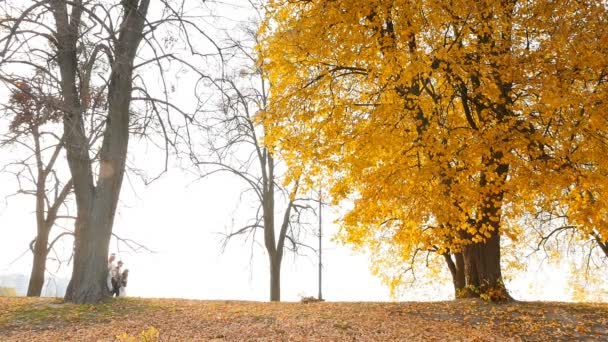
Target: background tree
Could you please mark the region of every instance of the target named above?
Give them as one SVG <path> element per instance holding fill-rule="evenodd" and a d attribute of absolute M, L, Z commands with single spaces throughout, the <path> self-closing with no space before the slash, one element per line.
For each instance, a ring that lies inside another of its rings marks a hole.
<path fill-rule="evenodd" d="M 172 84 L 167 83 L 166 73 L 173 70 L 168 66 L 172 60 L 188 66 L 182 55 L 191 56 L 190 62 L 203 64 L 209 46 L 193 46 L 191 34 L 196 33 L 198 38 L 208 39 L 199 22 L 194 22 L 206 9 L 206 4 L 194 3 L 195 7 L 184 7 L 185 3 L 169 1 L 158 2 L 148 17 L 150 0 L 123 1 L 118 4 L 112 1 L 76 1 L 53 0 L 49 1 L 8 1 L 2 7 L 0 25 L 9 33 L 0 39 L 0 73 L 5 78 L 15 73 L 27 76 L 39 72 L 60 86 L 59 101 L 56 109 L 62 113 L 65 149 L 73 184 L 76 205 L 75 242 L 73 272 L 65 300 L 81 303 L 97 301 L 110 294 L 105 285 L 109 241 L 125 169 L 130 135 L 145 137 L 159 131 L 167 155 L 170 148 L 177 148 L 177 141 L 188 141 L 188 135 L 181 136 L 182 130 L 193 118 L 169 100 Z M 88 115 L 88 110 L 98 96 L 103 99 L 105 113 L 101 118 Z M 179 125 L 167 118 L 172 111 L 183 117 L 184 123 Z M 102 136 L 97 140 L 89 141 L 87 132 L 98 128 Z M 161 87 L 148 88 L 145 83 L 151 79 Z M 140 108 L 132 103 L 144 103 Z M 184 11 L 192 14 L 186 17 Z"/>
<path fill-rule="evenodd" d="M 297 253 L 303 247 L 315 250 L 304 243 L 307 228 L 311 228 L 307 213 L 312 213 L 313 209 L 299 191 L 297 179 L 288 187 L 282 187 L 284 168 L 275 151 L 263 144 L 265 127 L 256 120 L 256 115 L 266 109 L 268 102 L 268 92 L 270 87 L 264 69 L 257 63 L 254 48 L 258 34 L 249 28 L 241 39 L 229 38 L 227 43 L 229 47 L 224 50 L 226 75 L 222 78 L 214 79 L 205 77 L 209 86 L 214 86 L 221 97 L 218 115 L 209 115 L 205 124 L 208 140 L 205 152 L 192 153 L 191 157 L 196 165 L 202 170 L 204 178 L 220 171 L 231 174 L 246 184 L 245 196 L 252 205 L 255 214 L 243 226 L 227 235 L 225 242 L 237 236 L 246 236 L 255 242 L 257 232 L 261 229 L 263 236 L 263 244 L 269 259 L 270 301 L 281 301 L 281 266 L 285 249 Z"/>
<path fill-rule="evenodd" d="M 3 147 L 16 147 L 18 151 L 24 150 L 22 157 L 5 165 L 3 171 L 14 173 L 19 188 L 17 193 L 35 196 L 35 208 L 36 236 L 30 247 L 34 256 L 27 293 L 28 296 L 40 296 L 45 279 L 46 261 L 55 244 L 62 237 L 72 232 L 60 232 L 50 241 L 51 231 L 63 208 L 65 216 L 65 206 L 72 189 L 72 181 L 56 165 L 62 156 L 63 138 L 55 133 L 57 124 L 61 119 L 61 112 L 56 110 L 59 100 L 53 85 L 39 76 L 29 80 L 10 80 L 13 87 L 9 101 L 4 107 L 5 116 L 10 120 L 9 129 L 1 143 Z"/>
<path fill-rule="evenodd" d="M 600 51 L 605 51 L 607 9 L 600 3 L 556 3 L 548 1 L 521 2 L 516 0 L 475 2 L 411 1 L 376 2 L 362 1 L 316 1 L 300 2 L 271 1 L 261 47 L 273 89 L 271 107 L 264 119 L 269 128 L 268 141 L 282 151 L 291 165 L 319 165 L 309 169 L 331 175 L 335 201 L 354 197 L 354 208 L 344 217 L 342 240 L 355 245 L 372 245 L 386 239 L 407 251 L 434 250 L 440 254 L 462 255 L 466 295 L 498 300 L 509 299 L 501 271 L 501 236 L 520 233 L 519 220 L 524 213 L 566 205 L 583 228 L 597 230 L 605 243 L 605 212 L 606 162 L 600 157 L 607 152 L 605 102 L 608 59 Z"/>

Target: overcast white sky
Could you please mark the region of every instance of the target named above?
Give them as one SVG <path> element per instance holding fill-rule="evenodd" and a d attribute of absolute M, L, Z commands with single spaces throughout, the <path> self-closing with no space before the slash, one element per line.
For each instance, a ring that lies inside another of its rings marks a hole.
<path fill-rule="evenodd" d="M 115 232 L 121 236 L 133 239 L 156 251 L 153 255 L 147 252 L 133 253 L 123 245 L 119 251 L 113 241 L 111 251 L 116 252 L 131 271 L 128 292 L 130 296 L 211 299 L 268 300 L 269 287 L 267 258 L 262 245 L 255 246 L 252 260 L 250 246 L 241 239 L 234 240 L 222 254 L 220 233 L 230 230 L 233 217 L 248 213 L 235 211 L 242 187 L 235 178 L 226 175 L 193 182 L 197 178 L 176 168 L 171 170 L 158 181 L 146 187 L 134 178 L 132 187 L 127 180 L 124 185 L 120 206 L 115 222 Z M 368 255 L 352 252 L 350 248 L 336 244 L 330 238 L 338 229 L 331 221 L 336 217 L 335 209 L 325 209 L 324 228 L 327 234 L 323 240 L 324 273 L 324 297 L 332 301 L 391 301 L 388 289 L 369 273 Z M 20 273 L 29 274 L 32 254 L 28 253 L 15 261 L 26 249 L 35 232 L 33 203 L 29 197 L 12 197 L 5 203 L 0 203 L 0 274 Z M 569 300 L 566 276 L 549 267 L 537 274 L 534 270 L 510 283 L 509 289 L 518 299 L 541 300 Z M 282 267 L 282 299 L 295 302 L 302 296 L 317 295 L 317 260 L 315 255 L 294 258 L 287 254 Z M 404 293 L 400 300 L 436 300 L 452 298 L 451 284 L 437 284 L 433 286 L 413 289 Z M 0 199 L 13 191 L 15 184 L 5 175 L 0 175 Z M 69 277 L 70 267 L 62 267 L 56 274 L 60 277 Z M 70 244 L 66 242 L 60 249 L 64 256 L 69 254 Z M 1 152 L 0 157 L 5 160 L 7 152 Z M 52 272 L 56 273 L 56 267 L 50 267 Z"/>
<path fill-rule="evenodd" d="M 153 254 L 147 252 L 133 253 L 123 245 L 119 251 L 113 241 L 110 250 L 117 253 L 131 271 L 128 292 L 130 296 L 211 299 L 268 300 L 269 292 L 268 260 L 262 245 L 256 245 L 251 259 L 251 246 L 242 239 L 236 239 L 221 253 L 221 233 L 231 229 L 233 218 L 239 219 L 252 213 L 248 211 L 235 211 L 242 188 L 238 180 L 227 175 L 218 175 L 199 181 L 191 174 L 173 166 L 168 172 L 150 186 L 144 186 L 137 178 L 125 179 L 114 230 L 120 236 L 138 241 L 157 252 Z M 336 244 L 330 239 L 338 228 L 332 223 L 341 208 L 329 208 L 325 211 L 323 248 L 324 266 L 323 295 L 329 301 L 382 301 L 391 300 L 388 289 L 369 273 L 368 255 L 352 252 L 350 248 Z M 0 174 L 0 274 L 20 273 L 29 275 L 32 259 L 30 252 L 23 254 L 35 233 L 33 197 L 11 197 L 5 203 L 4 198 L 17 189 L 12 175 Z M 538 274 L 534 269 L 510 283 L 509 287 L 516 298 L 535 300 L 568 300 L 567 276 L 557 268 L 548 267 Z M 295 259 L 288 253 L 284 259 L 282 270 L 282 300 L 296 301 L 302 296 L 317 296 L 317 257 L 310 254 Z M 436 283 L 431 286 L 413 289 L 404 293 L 400 300 L 435 300 L 451 298 L 453 292 L 450 283 Z M 163 155 L 157 151 L 147 150 L 132 139 L 131 160 L 157 170 L 161 168 Z M 241 7 L 228 6 L 217 13 L 225 17 L 228 23 L 236 23 L 248 15 Z M 61 267 L 57 272 L 55 264 L 50 263 L 50 271 L 60 277 L 69 277 L 72 265 Z M 68 241 L 59 247 L 60 254 L 68 256 L 72 244 Z M 0 150 L 0 160 L 4 161 L 14 157 L 9 150 Z M 5 92 L 0 91 L 0 101 L 6 101 Z M 316 245 L 316 240 L 312 239 L 308 243 Z M 0 127 L 0 132 L 6 131 L 6 127 Z M 7 125 L 6 121 L 0 121 L 0 125 Z"/>

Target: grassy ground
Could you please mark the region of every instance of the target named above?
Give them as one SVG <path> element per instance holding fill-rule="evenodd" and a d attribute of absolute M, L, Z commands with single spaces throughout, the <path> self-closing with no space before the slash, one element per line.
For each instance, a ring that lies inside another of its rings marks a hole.
<path fill-rule="evenodd" d="M 508 304 L 489 304 L 476 300 L 422 303 L 270 303 L 227 301 L 208 301 L 122 298 L 95 305 L 81 305 L 63 304 L 59 299 L 37 298 L 0 298 L 0 341 L 240 341 L 498 341 L 542 341 L 577 340 L 608 341 L 608 304 L 582 304 L 539 302 L 519 302 Z"/>

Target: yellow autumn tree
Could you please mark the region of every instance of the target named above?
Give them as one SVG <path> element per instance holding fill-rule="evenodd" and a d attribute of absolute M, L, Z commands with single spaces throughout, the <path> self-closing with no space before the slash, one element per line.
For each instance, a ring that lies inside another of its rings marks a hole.
<path fill-rule="evenodd" d="M 342 241 L 382 251 L 385 244 L 396 246 L 402 260 L 411 260 L 420 251 L 432 251 L 445 257 L 460 295 L 502 300 L 510 299 L 502 280 L 500 238 L 506 235 L 515 240 L 524 228 L 517 223 L 524 213 L 567 208 L 569 219 L 587 234 L 596 234 L 604 244 L 608 236 L 608 162 L 607 88 L 608 72 L 608 10 L 601 1 L 499 0 L 466 1 L 462 0 L 319 0 L 297 1 L 271 0 L 261 33 L 264 39 L 259 48 L 273 85 L 270 110 L 259 115 L 268 129 L 267 142 L 278 147 L 288 161 L 302 172 L 329 177 L 334 200 L 352 199 L 355 205 L 342 220 Z M 395 254 L 376 253 L 377 261 Z"/>

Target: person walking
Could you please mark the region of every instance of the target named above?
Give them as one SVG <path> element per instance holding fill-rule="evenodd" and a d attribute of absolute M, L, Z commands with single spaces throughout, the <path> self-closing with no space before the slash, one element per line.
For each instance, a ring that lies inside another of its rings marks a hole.
<path fill-rule="evenodd" d="M 130 270 L 126 269 L 122 272 L 120 279 L 119 297 L 126 297 L 126 291 L 128 279 L 129 271 Z"/>
<path fill-rule="evenodd" d="M 113 284 L 112 279 L 113 275 L 112 275 L 114 267 L 115 267 L 114 262 L 114 261 L 116 257 L 115 253 L 112 253 L 108 259 L 108 263 L 107 268 L 108 266 L 107 284 L 108 290 L 111 291 L 113 290 Z"/>
<path fill-rule="evenodd" d="M 116 266 L 112 271 L 112 292 L 111 290 L 112 296 L 117 296 L 118 298 L 120 289 L 121 283 L 121 267 L 123 266 L 123 262 L 122 261 L 118 261 Z"/>

